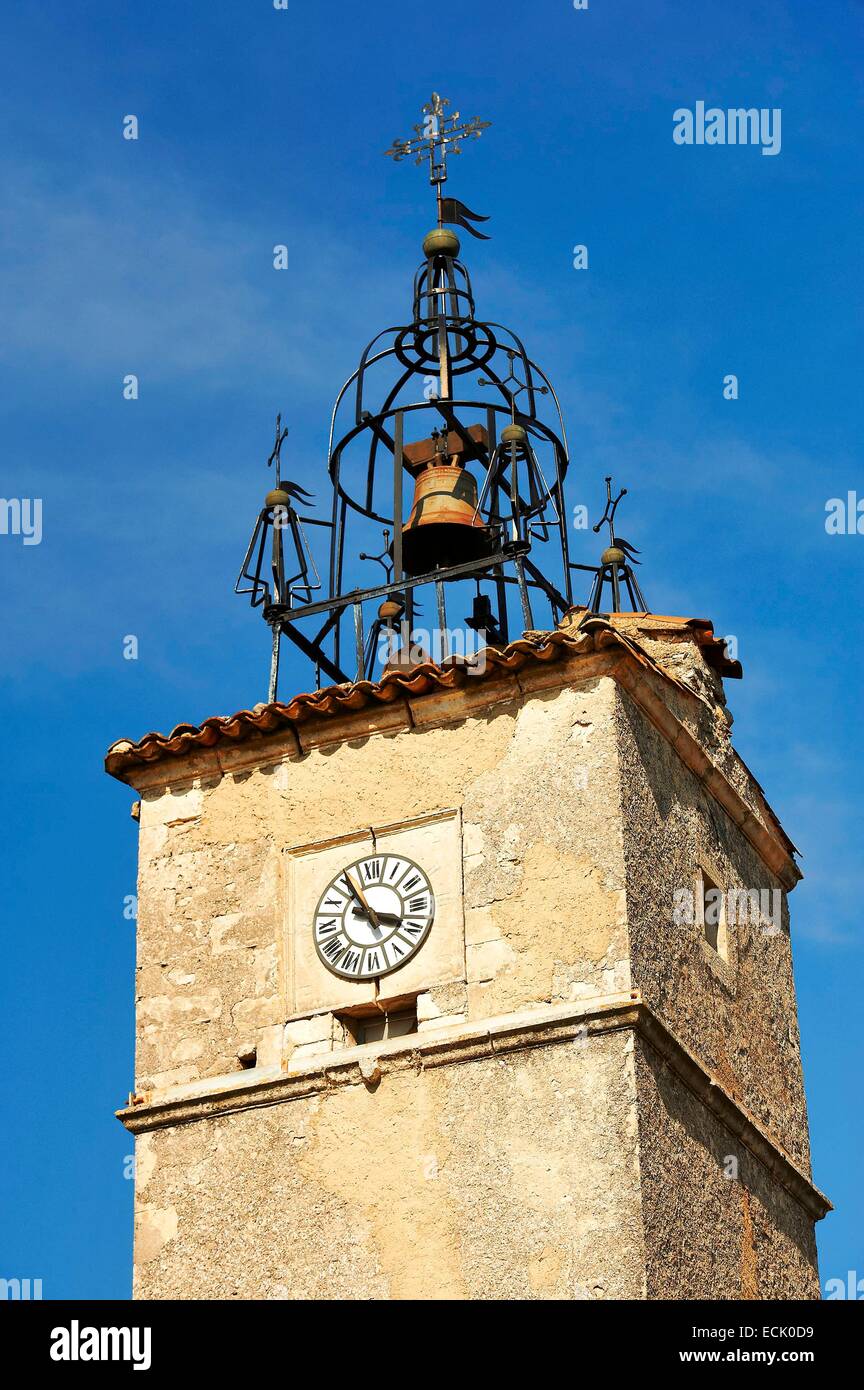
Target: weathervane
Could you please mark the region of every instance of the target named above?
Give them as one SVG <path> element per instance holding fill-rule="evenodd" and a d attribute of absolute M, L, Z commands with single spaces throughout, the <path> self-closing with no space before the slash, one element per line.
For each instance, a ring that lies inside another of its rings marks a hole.
<path fill-rule="evenodd" d="M 457 199 L 442 197 L 442 186 L 447 178 L 447 155 L 462 153 L 462 139 L 478 138 L 492 123 L 475 118 L 469 121 L 461 121 L 461 114 L 458 110 L 448 114 L 444 110 L 451 103 L 434 91 L 430 101 L 423 105 L 424 123 L 414 125 L 415 136 L 405 140 L 396 138 L 385 154 L 397 162 L 414 154 L 416 165 L 421 165 L 428 156 L 430 171 L 430 183 L 436 190 L 438 225 L 440 229 L 446 223 L 462 226 L 478 239 L 489 239 L 482 233 L 477 231 L 470 223 L 489 219 L 473 212 Z"/>
<path fill-rule="evenodd" d="M 608 581 L 612 594 L 613 612 L 621 612 L 621 580 L 625 584 L 634 612 L 650 612 L 632 567 L 640 562 L 633 557 L 640 552 L 615 532 L 615 517 L 619 503 L 628 492 L 624 487 L 613 501 L 611 487 L 611 474 L 605 478 L 607 498 L 603 515 L 592 529 L 596 535 L 605 523 L 609 528 L 610 543 L 601 556 L 601 562 L 595 573 L 595 579 L 588 605 L 589 611 L 595 614 L 600 612 L 604 585 Z"/>

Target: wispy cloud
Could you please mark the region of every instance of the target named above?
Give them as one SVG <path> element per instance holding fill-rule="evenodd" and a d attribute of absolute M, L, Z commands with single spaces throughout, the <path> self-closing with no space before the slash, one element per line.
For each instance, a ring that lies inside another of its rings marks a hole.
<path fill-rule="evenodd" d="M 39 184 L 9 162 L 1 172 L 7 192 L 0 246 L 0 296 L 5 307 L 2 355 L 8 366 L 28 364 L 60 367 L 74 379 L 139 370 L 153 383 L 194 374 L 203 389 L 221 387 L 253 372 L 263 362 L 302 387 L 332 385 L 333 330 L 328 316 L 337 301 L 348 327 L 365 323 L 396 278 L 386 267 L 365 264 L 362 276 L 353 274 L 356 251 L 306 224 L 295 237 L 290 219 L 275 227 L 264 217 L 210 209 L 196 192 L 168 179 L 89 177 L 62 192 Z M 288 270 L 273 270 L 273 245 L 288 245 Z M 345 294 L 346 283 L 353 284 L 353 297 Z"/>

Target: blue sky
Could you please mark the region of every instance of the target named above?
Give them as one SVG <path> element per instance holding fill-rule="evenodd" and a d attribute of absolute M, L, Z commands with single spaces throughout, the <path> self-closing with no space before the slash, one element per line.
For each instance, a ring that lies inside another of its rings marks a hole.
<path fill-rule="evenodd" d="M 860 3 L 694 6 L 691 0 L 595 0 L 581 13 L 567 0 L 475 1 L 455 18 L 403 3 L 230 2 L 29 2 L 5 9 L 2 47 L 0 334 L 3 497 L 43 498 L 42 544 L 0 534 L 2 602 L 3 1042 L 0 1275 L 42 1278 L 46 1297 L 127 1297 L 131 1256 L 131 1184 L 122 1176 L 131 1141 L 111 1114 L 132 1086 L 133 926 L 122 913 L 135 882 L 136 835 L 127 791 L 103 775 L 101 759 L 111 740 L 251 705 L 266 694 L 267 630 L 230 591 L 262 492 L 276 409 L 290 420 L 289 459 L 297 477 L 322 478 L 332 399 L 374 331 L 403 319 L 431 203 L 422 172 L 381 158 L 394 136 L 408 134 L 433 86 L 494 127 L 451 166 L 450 191 L 491 217 L 492 241 L 465 248 L 481 313 L 516 327 L 561 396 L 573 458 L 568 500 L 600 513 L 605 472 L 630 487 L 621 528 L 644 554 L 640 579 L 654 611 L 707 617 L 736 639 L 746 678 L 729 686 L 737 743 L 802 852 L 805 878 L 792 898 L 793 939 L 816 1179 L 838 1207 L 819 1228 L 822 1280 L 864 1270 L 860 1191 L 862 1039 L 854 985 L 863 965 L 859 914 L 863 536 L 825 534 L 826 500 L 861 489 L 859 88 L 854 80 L 864 9 Z M 696 104 L 782 108 L 782 150 L 675 145 L 672 111 Z M 282 692 L 309 686 L 300 660 L 284 668 Z M 139 141 L 120 138 L 125 114 L 140 117 Z M 272 270 L 273 244 L 289 246 L 289 270 Z M 597 545 L 577 536 L 573 559 L 591 562 Z M 123 401 L 122 378 L 137 373 L 141 398 Z M 574 244 L 589 246 L 589 270 L 572 269 Z M 723 400 L 723 376 L 739 376 L 739 399 Z M 125 635 L 139 637 L 139 660 L 123 660 Z"/>

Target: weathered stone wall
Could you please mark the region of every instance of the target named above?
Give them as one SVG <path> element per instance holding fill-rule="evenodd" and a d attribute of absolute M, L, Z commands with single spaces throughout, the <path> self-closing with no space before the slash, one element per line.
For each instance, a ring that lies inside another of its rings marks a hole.
<path fill-rule="evenodd" d="M 640 1166 L 648 1297 L 652 1299 L 750 1299 L 819 1298 L 819 1281 L 812 1219 L 795 1199 L 658 1058 L 651 1046 L 636 1038 Z"/>
<path fill-rule="evenodd" d="M 325 746 L 301 754 L 284 738 L 159 771 L 174 778 L 171 786 L 142 782 L 139 886 L 136 1090 L 143 1091 L 238 1069 L 238 1053 L 257 1049 L 258 1065 L 278 1064 L 285 1045 L 316 1049 L 342 1045 L 327 1009 L 346 1004 L 346 988 L 362 1003 L 364 991 L 319 972 L 320 998 L 297 988 L 295 934 L 310 936 L 314 900 L 290 902 L 288 861 L 299 848 L 449 810 L 458 813 L 461 829 L 455 850 L 460 919 L 459 970 L 441 973 L 431 938 L 408 970 L 423 1018 L 484 1017 L 542 1003 L 612 992 L 629 988 L 628 950 L 623 923 L 623 859 L 612 681 L 603 677 L 576 688 L 541 690 L 525 701 L 498 704 L 444 727 L 426 726 Z M 394 994 L 407 987 L 404 971 L 381 982 Z"/>
<path fill-rule="evenodd" d="M 396 1299 L 579 1299 L 644 1297 L 645 1261 L 640 1211 L 633 1034 L 623 1029 L 596 1037 L 448 1066 L 387 1074 L 376 1089 L 357 1084 L 299 1100 L 145 1134 L 137 1139 L 138 1220 L 135 1292 L 137 1298 Z"/>
<path fill-rule="evenodd" d="M 705 940 L 700 924 L 675 923 L 673 916 L 675 890 L 694 887 L 694 866 L 706 861 L 721 888 L 774 889 L 781 888 L 744 836 L 625 693 L 619 693 L 618 728 L 627 888 L 628 928 L 631 942 L 633 982 L 645 999 L 730 1091 L 783 1145 L 805 1172 L 809 1172 L 809 1142 L 801 1066 L 786 894 L 782 893 L 782 928 L 776 931 L 769 922 L 743 920 L 728 928 L 728 961 L 724 962 Z"/>
<path fill-rule="evenodd" d="M 648 683 L 664 706 L 625 693 L 621 650 L 446 693 L 367 715 L 331 719 L 204 751 L 135 770 L 141 797 L 138 944 L 136 1099 L 124 1116 L 137 1137 L 137 1297 L 385 1298 L 816 1297 L 812 1219 L 820 1200 L 797 1173 L 773 1162 L 772 1135 L 806 1174 L 810 1169 L 785 900 L 782 931 L 743 921 L 728 933 L 726 959 L 709 947 L 699 926 L 673 922 L 674 890 L 692 885 L 700 862 L 723 887 L 779 888 L 754 846 L 650 721 L 673 711 L 760 822 L 755 841 L 791 882 L 795 872 L 758 788 L 730 745 L 720 684 L 692 643 L 651 637 L 653 656 L 700 693 L 700 700 L 634 662 L 628 676 Z M 419 954 L 399 972 L 355 987 L 326 972 L 310 946 L 314 905 L 335 868 L 384 841 L 428 867 L 436 893 L 436 924 Z M 341 1015 L 348 1006 L 416 997 L 418 1030 L 401 1063 L 378 1069 L 375 1043 L 356 1049 Z M 539 1038 L 498 1050 L 495 1029 L 532 1029 L 567 1004 L 578 1019 L 608 1014 L 601 1035 Z M 632 1010 L 649 1041 L 651 1009 L 707 1069 L 699 1075 L 674 1038 L 663 1043 L 678 1068 L 667 1071 L 631 1023 L 608 1021 Z M 737 1149 L 724 1125 L 740 1122 L 755 1150 Z M 763 1132 L 749 1131 L 734 1102 L 748 1109 Z M 730 1154 L 741 1164 L 737 1181 L 722 1171 Z"/>

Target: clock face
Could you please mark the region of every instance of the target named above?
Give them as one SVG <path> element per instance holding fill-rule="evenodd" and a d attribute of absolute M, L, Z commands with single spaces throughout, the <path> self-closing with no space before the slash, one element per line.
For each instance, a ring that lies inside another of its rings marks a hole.
<path fill-rule="evenodd" d="M 324 965 L 335 974 L 347 979 L 364 980 L 384 975 L 400 967 L 416 954 L 432 927 L 435 904 L 431 885 L 425 872 L 411 860 L 395 854 L 371 854 L 352 863 L 335 876 L 322 895 L 315 912 L 314 937 L 317 952 Z"/>

